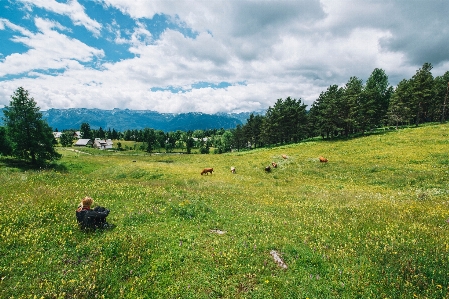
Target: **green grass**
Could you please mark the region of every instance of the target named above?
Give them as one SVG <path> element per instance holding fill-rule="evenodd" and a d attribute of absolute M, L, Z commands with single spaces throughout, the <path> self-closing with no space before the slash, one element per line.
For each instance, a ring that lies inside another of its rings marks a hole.
<path fill-rule="evenodd" d="M 62 149 L 63 158 L 47 169 L 33 170 L 5 159 L 0 160 L 0 200 L 3 204 L 0 214 L 0 298 L 384 298 L 449 298 L 449 125 L 435 125 L 389 132 L 345 141 L 316 141 L 267 149 L 219 155 L 141 154 L 122 152 L 89 151 L 90 155 Z M 115 226 L 107 230 L 86 233 L 78 230 L 74 210 L 85 195 L 93 197 L 96 203 L 112 210 L 107 220 Z M 271 249 L 278 251 L 289 268 L 279 268 L 270 254 Z M 262 169 L 274 160 L 279 166 L 268 174 Z M 214 167 L 213 175 L 199 175 L 204 167 Z M 329 163 L 318 163 L 320 154 L 329 159 Z M 237 174 L 230 173 L 231 165 L 236 167 Z M 217 234 L 212 230 L 222 230 L 225 234 Z"/>

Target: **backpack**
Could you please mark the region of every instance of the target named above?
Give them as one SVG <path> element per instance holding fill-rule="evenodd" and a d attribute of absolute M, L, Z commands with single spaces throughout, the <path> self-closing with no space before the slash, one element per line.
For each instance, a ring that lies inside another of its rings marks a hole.
<path fill-rule="evenodd" d="M 90 229 L 105 228 L 109 225 L 106 221 L 106 217 L 107 217 L 110 211 L 107 209 L 103 207 L 97 207 L 92 210 L 86 210 L 76 211 L 76 216 L 79 226 L 83 229 Z"/>

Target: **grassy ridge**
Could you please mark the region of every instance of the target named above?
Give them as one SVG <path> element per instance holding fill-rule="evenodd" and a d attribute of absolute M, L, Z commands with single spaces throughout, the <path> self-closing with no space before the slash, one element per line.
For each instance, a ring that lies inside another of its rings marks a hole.
<path fill-rule="evenodd" d="M 63 157 L 51 170 L 24 170 L 3 159 L 0 171 L 0 199 L 4 207 L 0 211 L 0 298 L 7 298 L 109 298 L 424 298 L 448 298 L 449 286 L 449 125 L 437 125 L 373 135 L 348 141 L 316 142 L 221 155 L 137 155 L 115 154 L 89 155 L 61 149 Z M 78 231 L 74 211 L 80 199 L 88 194 L 98 203 L 112 210 L 107 220 L 114 225 L 113 229 L 88 233 Z M 288 269 L 279 268 L 270 254 L 271 250 L 279 251 Z M 262 169 L 274 160 L 280 166 L 267 174 Z M 200 176 L 203 167 L 215 167 L 214 175 Z M 329 163 L 318 163 L 320 154 L 328 158 Z M 229 166 L 236 166 L 237 174 L 230 174 Z M 217 235 L 214 230 L 226 232 Z"/>

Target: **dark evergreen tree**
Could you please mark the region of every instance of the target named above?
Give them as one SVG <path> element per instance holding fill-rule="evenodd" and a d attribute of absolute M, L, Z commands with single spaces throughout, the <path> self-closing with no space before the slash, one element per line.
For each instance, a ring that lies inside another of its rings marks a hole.
<path fill-rule="evenodd" d="M 130 130 L 125 130 L 123 133 L 123 139 L 126 141 L 131 141 L 132 139 L 132 131 Z"/>
<path fill-rule="evenodd" d="M 84 139 L 93 139 L 93 135 L 89 124 L 87 123 L 82 123 L 80 129 L 81 138 Z"/>
<path fill-rule="evenodd" d="M 279 112 L 280 111 L 271 106 L 267 109 L 261 128 L 261 132 L 262 140 L 265 144 L 270 145 L 280 143 L 280 139 L 281 135 L 279 129 L 279 123 L 280 117 Z"/>
<path fill-rule="evenodd" d="M 192 149 L 194 146 L 195 142 L 193 138 L 189 135 L 186 135 L 186 142 L 185 140 L 186 147 L 186 151 L 189 155 L 190 154 Z"/>
<path fill-rule="evenodd" d="M 412 96 L 412 81 L 404 79 L 398 84 L 393 94 L 392 95 L 387 113 L 388 123 L 394 125 L 395 125 L 397 129 L 400 125 L 409 124 L 412 118 L 410 109 Z"/>
<path fill-rule="evenodd" d="M 106 135 L 104 129 L 103 131 L 102 127 L 100 127 L 95 137 L 97 137 L 101 139 L 105 139 Z"/>
<path fill-rule="evenodd" d="M 112 132 L 110 128 L 107 129 L 109 130 L 105 132 L 105 139 L 112 139 Z"/>
<path fill-rule="evenodd" d="M 113 128 L 110 138 L 114 140 L 118 140 L 119 138 L 119 133 L 114 129 Z"/>
<path fill-rule="evenodd" d="M 279 130 L 281 143 L 287 143 L 298 142 L 306 137 L 306 130 L 307 124 L 306 109 L 307 105 L 301 103 L 301 99 L 297 100 L 290 97 L 288 97 L 284 100 L 280 99 L 276 103 L 273 109 L 278 111 L 277 115 L 279 115 L 277 120 L 279 124 L 278 126 Z"/>
<path fill-rule="evenodd" d="M 143 139 L 146 143 L 146 151 L 149 153 L 151 153 L 156 149 L 157 145 L 157 141 L 155 131 L 154 129 L 145 128 L 142 132 L 142 137 Z"/>
<path fill-rule="evenodd" d="M 239 123 L 233 131 L 232 130 L 233 138 L 233 147 L 237 149 L 238 152 L 239 150 L 247 146 L 246 145 L 246 144 L 242 126 Z"/>
<path fill-rule="evenodd" d="M 433 121 L 439 121 L 444 122 L 448 119 L 449 91 L 449 70 L 444 75 L 435 77 L 434 82 L 434 90 L 435 88 L 434 94 L 435 96 L 430 109 Z"/>
<path fill-rule="evenodd" d="M 412 113 L 412 115 L 415 119 L 415 125 L 417 126 L 421 123 L 429 120 L 428 116 L 429 112 L 429 108 L 434 97 L 434 81 L 433 76 L 431 72 L 432 66 L 430 63 L 425 63 L 416 73 L 412 78 L 412 100 L 410 108 Z"/>
<path fill-rule="evenodd" d="M 311 116 L 315 123 L 315 130 L 319 132 L 322 137 L 332 138 L 344 127 L 342 119 L 340 116 L 340 111 L 343 94 L 343 89 L 338 87 L 337 85 L 332 85 L 324 92 L 322 92 L 316 102 L 312 105 L 313 111 L 311 111 Z"/>
<path fill-rule="evenodd" d="M 262 130 L 262 125 L 264 116 L 259 115 L 255 115 L 251 113 L 246 123 L 243 127 L 244 134 L 246 141 L 247 139 L 250 143 L 251 147 L 256 148 L 261 146 L 262 144 L 261 142 L 262 138 L 261 134 Z"/>
<path fill-rule="evenodd" d="M 157 147 L 162 148 L 164 148 L 167 140 L 167 137 L 164 131 L 160 130 L 155 130 L 156 140 Z"/>
<path fill-rule="evenodd" d="M 344 87 L 342 99 L 339 109 L 341 120 L 342 129 L 346 137 L 353 133 L 357 130 L 358 124 L 357 120 L 359 111 L 358 108 L 361 100 L 363 89 L 363 84 L 362 80 L 356 77 L 351 77 Z"/>
<path fill-rule="evenodd" d="M 359 107 L 360 113 L 358 113 L 358 122 L 362 131 L 370 130 L 381 125 L 386 115 L 389 105 L 389 101 L 393 91 L 393 87 L 389 85 L 388 78 L 384 70 L 376 68 L 371 74 L 366 83 L 360 103 Z"/>
<path fill-rule="evenodd" d="M 12 154 L 12 146 L 10 141 L 7 135 L 7 132 L 5 127 L 0 127 L 0 155 L 3 155 L 8 156 Z"/>
<path fill-rule="evenodd" d="M 59 159 L 61 155 L 57 153 L 54 147 L 56 143 L 52 130 L 47 123 L 42 118 L 42 113 L 39 112 L 39 108 L 33 98 L 30 98 L 27 90 L 19 87 L 11 97 L 10 105 L 5 107 L 4 114 L 4 119 L 7 131 L 8 138 L 11 142 L 12 146 L 12 153 L 16 158 L 27 160 L 34 164 L 45 162 L 49 160 Z"/>

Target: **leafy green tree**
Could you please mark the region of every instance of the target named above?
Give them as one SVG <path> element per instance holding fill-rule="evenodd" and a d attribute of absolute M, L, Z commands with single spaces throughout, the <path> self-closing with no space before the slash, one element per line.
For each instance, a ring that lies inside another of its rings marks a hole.
<path fill-rule="evenodd" d="M 60 137 L 60 142 L 63 147 L 71 147 L 73 143 L 74 138 L 73 133 L 72 131 L 66 131 L 62 133 Z"/>
<path fill-rule="evenodd" d="M 204 131 L 202 130 L 195 130 L 194 132 L 193 130 L 192 137 L 196 138 L 201 139 L 205 137 L 206 137 L 206 135 Z"/>
<path fill-rule="evenodd" d="M 56 152 L 54 147 L 56 143 L 52 130 L 47 123 L 42 118 L 42 113 L 39 112 L 39 108 L 33 98 L 30 98 L 27 90 L 19 87 L 11 97 L 10 106 L 6 106 L 4 112 L 4 120 L 6 125 L 8 137 L 12 144 L 12 154 L 17 158 L 27 160 L 34 164 L 44 162 L 50 160 L 58 159 L 62 156 Z"/>
<path fill-rule="evenodd" d="M 233 132 L 232 134 L 231 130 L 227 130 L 223 132 L 223 133 L 220 137 L 220 142 L 221 152 L 230 152 L 231 150 L 234 137 Z"/>
<path fill-rule="evenodd" d="M 186 151 L 189 155 L 190 154 L 192 149 L 194 146 L 195 142 L 193 138 L 191 137 L 193 136 L 186 135 L 186 142 L 185 140 L 186 147 Z"/>
<path fill-rule="evenodd" d="M 165 148 L 167 152 L 172 152 L 175 147 L 176 147 L 176 143 L 180 137 L 180 134 L 179 134 L 175 132 L 168 132 L 166 135 Z"/>
<path fill-rule="evenodd" d="M 0 155 L 4 155 L 7 156 L 12 154 L 12 146 L 10 141 L 7 135 L 7 132 L 5 127 L 0 127 Z"/>
<path fill-rule="evenodd" d="M 205 137 L 201 139 L 202 141 L 200 147 L 199 145 L 199 150 L 201 154 L 208 154 L 210 153 L 210 149 L 211 143 L 210 138 L 206 137 Z"/>
<path fill-rule="evenodd" d="M 154 144 L 155 149 L 158 148 L 165 148 L 165 146 L 167 138 L 165 132 L 161 130 L 154 130 L 155 138 L 156 138 L 155 145 Z"/>
<path fill-rule="evenodd" d="M 84 139 L 93 139 L 93 135 L 89 124 L 87 123 L 82 123 L 80 129 L 81 138 Z"/>

